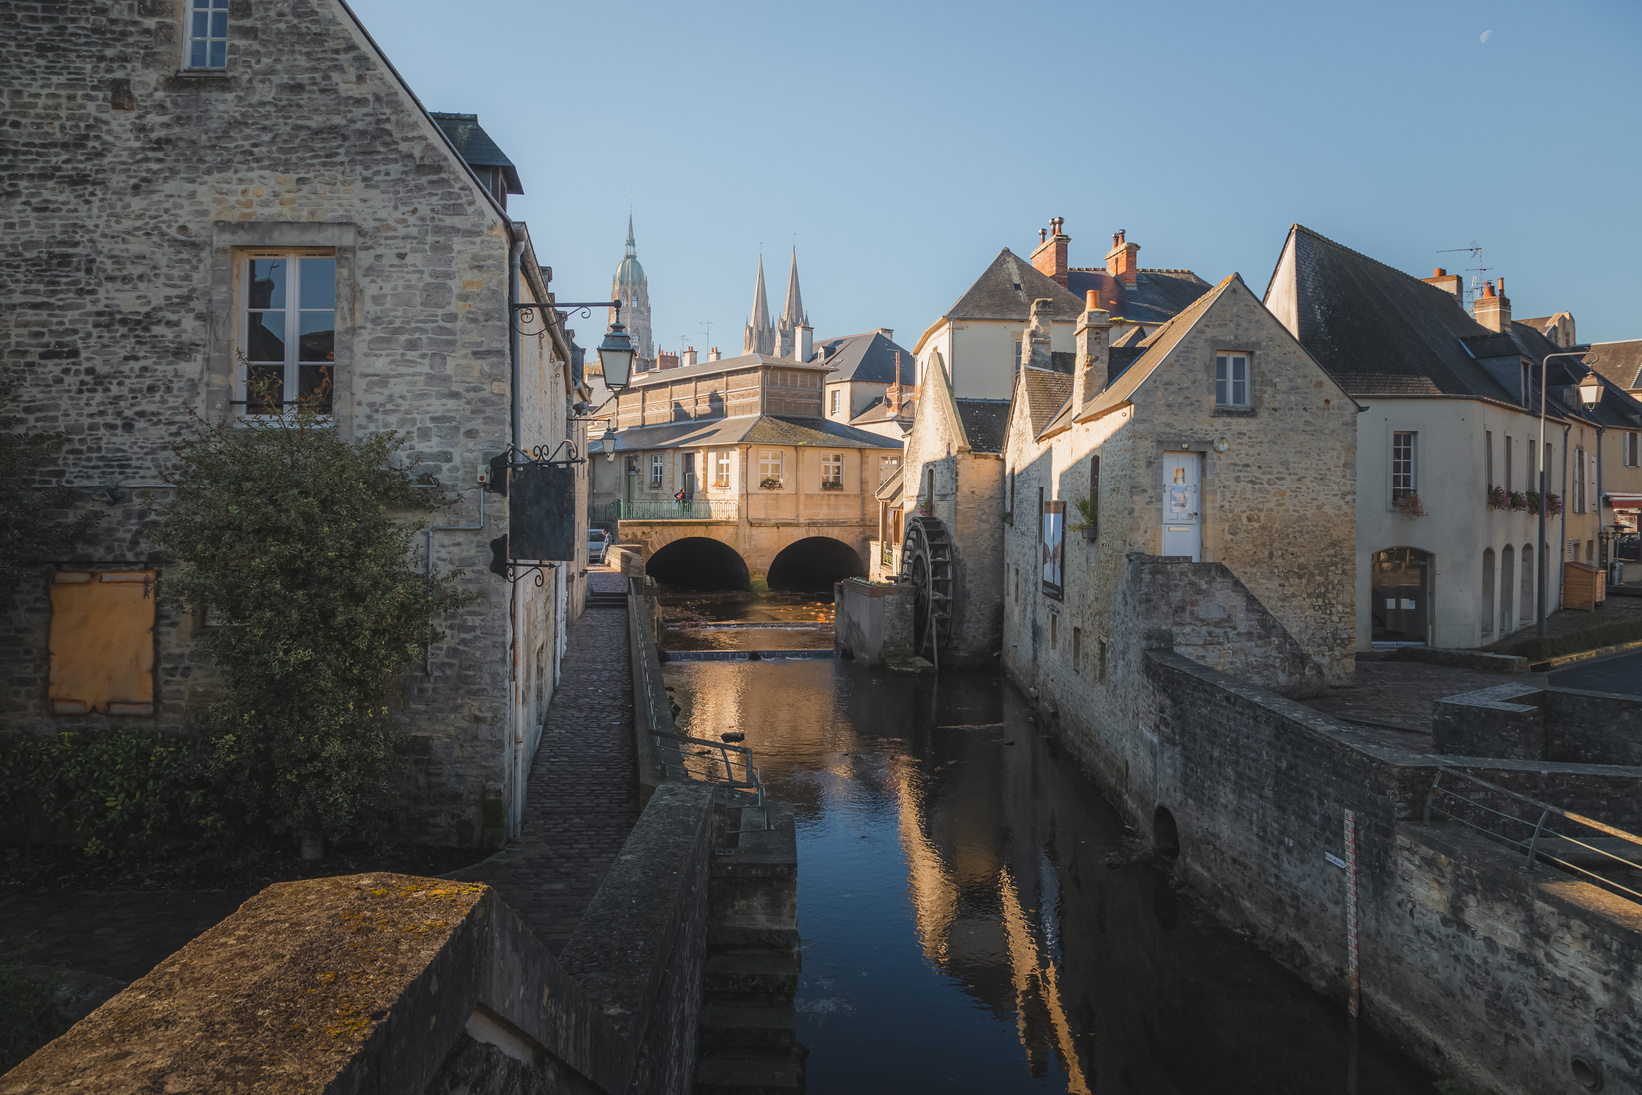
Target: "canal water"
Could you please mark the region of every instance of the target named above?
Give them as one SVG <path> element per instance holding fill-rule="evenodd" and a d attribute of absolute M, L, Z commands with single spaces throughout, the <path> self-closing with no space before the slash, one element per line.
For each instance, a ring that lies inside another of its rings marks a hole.
<path fill-rule="evenodd" d="M 1184 896 L 1053 738 L 1039 731 L 1015 691 L 989 672 L 910 680 L 841 660 L 691 660 L 686 650 L 813 649 L 831 607 L 796 599 L 786 605 L 731 600 L 669 603 L 670 629 L 665 643 L 682 656 L 665 666 L 684 732 L 705 737 L 741 730 L 772 795 L 793 804 L 797 816 L 803 969 L 797 996 L 800 1040 L 809 1048 L 808 1089 L 814 1095 L 926 1092 L 1064 1092 L 1134 1095 L 1429 1093 L 1436 1090 L 1426 1073 L 1365 1029 L 1353 1033 L 1342 1004 L 1324 999 Z M 785 620 L 804 625 L 796 630 L 715 626 Z"/>

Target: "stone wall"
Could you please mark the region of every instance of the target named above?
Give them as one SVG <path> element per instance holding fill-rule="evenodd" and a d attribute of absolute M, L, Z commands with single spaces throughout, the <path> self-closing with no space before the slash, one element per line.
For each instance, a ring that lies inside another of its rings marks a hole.
<path fill-rule="evenodd" d="M 1177 843 L 1182 877 L 1324 993 L 1343 1000 L 1347 992 L 1345 876 L 1329 856 L 1345 861 L 1344 813 L 1354 813 L 1363 1013 L 1368 1021 L 1414 1049 L 1434 1068 L 1477 1088 L 1512 1094 L 1568 1089 L 1568 1056 L 1586 1043 L 1622 1091 L 1642 1076 L 1634 1012 L 1623 1001 L 1635 996 L 1641 915 L 1637 906 L 1564 874 L 1521 871 L 1519 858 L 1453 824 L 1426 826 L 1419 821 L 1434 772 L 1433 758 L 1381 746 L 1374 737 L 1254 685 L 1242 683 L 1171 652 L 1145 655 L 1145 683 L 1129 765 L 1108 760 L 1101 780 L 1136 825 Z M 1634 826 L 1642 769 L 1466 759 L 1463 770 L 1490 782 L 1622 826 Z"/>
<path fill-rule="evenodd" d="M 1439 699 L 1433 719 L 1434 744 L 1439 752 L 1472 757 L 1503 757 L 1597 765 L 1642 765 L 1642 702 L 1631 696 L 1562 688 L 1506 684 Z"/>
<path fill-rule="evenodd" d="M 509 250 L 516 226 L 488 196 L 347 11 L 332 0 L 232 5 L 227 69 L 217 74 L 181 74 L 183 0 L 30 8 L 0 43 L 0 75 L 15 136 L 3 169 L 8 246 L 0 259 L 6 298 L 0 317 L 0 375 L 17 386 L 10 406 L 24 428 L 66 431 L 70 441 L 48 479 L 77 486 L 116 485 L 122 498 L 64 565 L 98 567 L 165 564 L 150 538 L 144 491 L 169 501 L 170 436 L 192 428 L 194 411 L 211 424 L 237 421 L 240 270 L 248 249 L 316 248 L 336 259 L 335 429 L 346 438 L 395 429 L 407 442 L 401 458 L 433 473 L 458 500 L 430 515 L 433 568 L 466 570 L 461 586 L 479 600 L 442 622 L 447 637 L 396 700 L 411 723 L 412 785 L 419 807 L 407 831 L 424 841 L 495 845 L 506 837 L 539 721 L 554 687 L 565 608 L 579 604 L 579 564 L 542 589 L 509 586 L 486 573 L 489 540 L 506 529 L 506 500 L 489 498 L 481 530 L 474 480 L 483 455 L 504 449 L 510 432 Z M 10 728 L 39 732 L 101 729 L 116 719 L 48 714 L 45 583 L 49 567 L 27 579 L 0 625 L 0 699 Z M 191 641 L 200 622 L 164 607 L 157 630 L 157 714 L 142 726 L 175 730 L 212 697 L 213 670 Z M 564 437 L 566 374 L 548 339 L 526 335 L 520 347 L 524 444 L 552 445 Z M 523 297 L 545 291 L 528 246 Z"/>
<path fill-rule="evenodd" d="M 689 1093 L 708 909 L 712 789 L 700 784 L 674 783 L 658 789 L 562 955 L 556 961 L 507 906 L 484 885 L 393 875 L 349 876 L 271 886 L 1 1079 L 0 1094 L 94 1089 L 112 1094 L 160 1089 L 383 1092 L 525 1091 Z"/>
<path fill-rule="evenodd" d="M 888 661 L 912 657 L 912 588 L 908 586 L 874 584 L 858 579 L 848 579 L 835 584 L 835 648 L 849 651 L 855 660 L 867 665 L 881 665 Z"/>

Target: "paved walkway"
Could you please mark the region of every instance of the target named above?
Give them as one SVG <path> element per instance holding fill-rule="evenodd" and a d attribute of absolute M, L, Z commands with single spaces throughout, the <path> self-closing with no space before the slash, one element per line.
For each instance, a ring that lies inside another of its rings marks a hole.
<path fill-rule="evenodd" d="M 1426 748 L 1412 734 L 1429 734 L 1436 700 L 1467 691 L 1530 680 L 1526 675 L 1507 675 L 1460 668 L 1399 661 L 1375 661 L 1363 659 L 1357 662 L 1355 682 L 1351 686 L 1330 689 L 1325 696 L 1301 701 L 1311 707 L 1344 718 L 1371 722 L 1412 731 L 1408 739 L 1398 743 L 1407 748 Z"/>
<path fill-rule="evenodd" d="M 503 851 L 450 877 L 485 882 L 493 887 L 555 955 L 561 951 L 641 812 L 637 792 L 626 610 L 590 607 L 570 627 L 558 690 L 551 701 L 539 747 L 529 776 L 521 837 Z M 612 569 L 589 567 L 589 591 L 622 592 L 626 580 Z"/>

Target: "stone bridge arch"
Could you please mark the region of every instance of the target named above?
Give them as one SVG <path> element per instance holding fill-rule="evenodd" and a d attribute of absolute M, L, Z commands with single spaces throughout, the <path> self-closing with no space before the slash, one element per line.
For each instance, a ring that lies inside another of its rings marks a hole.
<path fill-rule="evenodd" d="M 834 523 L 717 521 L 716 520 L 621 520 L 618 532 L 618 542 L 640 545 L 646 560 L 650 559 L 669 545 L 689 538 L 703 538 L 718 541 L 733 549 L 745 562 L 752 580 L 765 579 L 777 557 L 786 549 L 803 540 L 822 538 L 834 540 L 848 547 L 864 565 L 868 563 L 869 542 L 877 527 L 859 523 L 840 524 Z"/>

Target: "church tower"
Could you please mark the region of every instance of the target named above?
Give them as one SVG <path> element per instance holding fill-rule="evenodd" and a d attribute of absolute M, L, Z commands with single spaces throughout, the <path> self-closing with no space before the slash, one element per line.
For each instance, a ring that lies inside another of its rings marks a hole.
<path fill-rule="evenodd" d="M 810 326 L 802 305 L 796 263 L 796 248 L 792 255 L 784 312 L 777 324 L 776 356 L 784 358 L 796 358 L 800 350 L 800 330 Z"/>
<path fill-rule="evenodd" d="M 634 372 L 646 371 L 655 367 L 655 354 L 652 342 L 651 314 L 646 275 L 636 255 L 636 246 L 632 218 L 630 213 L 624 256 L 613 279 L 611 299 L 622 303 L 620 318 L 625 325 L 635 350 Z"/>
<path fill-rule="evenodd" d="M 760 255 L 752 313 L 744 331 L 743 354 L 756 353 L 773 356 L 776 349 L 776 331 L 770 319 L 762 260 Z"/>

